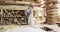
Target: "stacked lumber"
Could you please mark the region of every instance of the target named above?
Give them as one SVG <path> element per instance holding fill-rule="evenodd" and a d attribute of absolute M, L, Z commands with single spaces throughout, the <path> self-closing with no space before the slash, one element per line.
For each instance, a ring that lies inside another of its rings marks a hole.
<path fill-rule="evenodd" d="M 47 24 L 55 24 L 57 20 L 57 15 L 58 7 L 56 6 L 58 2 L 56 1 L 58 0 L 46 0 L 46 10 L 47 16 L 46 17 L 47 21 L 46 19 Z"/>

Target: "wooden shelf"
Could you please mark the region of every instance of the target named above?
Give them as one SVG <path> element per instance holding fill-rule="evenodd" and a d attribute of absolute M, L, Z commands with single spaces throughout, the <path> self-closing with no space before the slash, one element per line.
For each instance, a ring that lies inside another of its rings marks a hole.
<path fill-rule="evenodd" d="M 3 8 L 1 12 L 4 12 L 0 15 L 2 15 L 0 18 L 0 25 L 8 25 L 12 24 L 16 25 L 20 24 L 18 25 L 24 24 L 22 25 L 28 24 L 27 20 L 24 14 L 24 10 L 19 11 L 21 10 L 5 10 Z M 19 15 L 20 15 L 20 16 L 19 17 Z"/>

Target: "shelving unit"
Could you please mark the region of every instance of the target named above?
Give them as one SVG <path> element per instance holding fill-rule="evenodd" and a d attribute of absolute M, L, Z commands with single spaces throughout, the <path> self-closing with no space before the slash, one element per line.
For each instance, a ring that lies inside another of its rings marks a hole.
<path fill-rule="evenodd" d="M 19 25 L 25 25 L 26 24 L 27 26 L 28 23 L 24 13 L 24 10 L 10 10 L 4 9 L 0 9 L 0 25 L 12 25 L 10 24 Z"/>

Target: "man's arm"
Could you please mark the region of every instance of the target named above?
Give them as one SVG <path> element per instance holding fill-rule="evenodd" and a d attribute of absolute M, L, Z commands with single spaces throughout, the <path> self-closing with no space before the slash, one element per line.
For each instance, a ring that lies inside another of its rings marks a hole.
<path fill-rule="evenodd" d="M 32 11 L 31 8 L 29 8 L 25 10 L 25 14 L 28 18 L 29 17 Z"/>
<path fill-rule="evenodd" d="M 25 13 L 26 18 L 28 18 L 28 14 L 27 16 L 28 13 L 28 9 L 26 9 L 24 13 Z"/>
<path fill-rule="evenodd" d="M 31 14 L 31 11 L 30 10 L 27 14 L 28 18 Z"/>

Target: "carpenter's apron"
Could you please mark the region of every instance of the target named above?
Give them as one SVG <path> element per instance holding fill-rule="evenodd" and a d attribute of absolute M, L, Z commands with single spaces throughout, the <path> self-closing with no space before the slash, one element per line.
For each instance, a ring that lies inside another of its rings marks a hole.
<path fill-rule="evenodd" d="M 28 12 L 29 14 L 28 21 L 28 25 L 33 25 L 34 24 L 33 17 L 33 11 L 31 7 L 30 7 L 26 10 L 25 14 L 27 15 Z"/>

